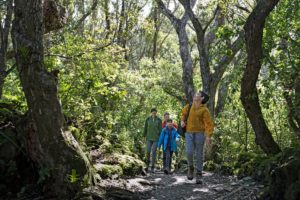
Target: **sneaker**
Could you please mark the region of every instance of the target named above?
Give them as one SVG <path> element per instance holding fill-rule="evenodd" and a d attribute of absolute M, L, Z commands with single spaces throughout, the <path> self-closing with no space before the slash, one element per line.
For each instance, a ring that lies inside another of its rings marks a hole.
<path fill-rule="evenodd" d="M 197 172 L 196 175 L 196 184 L 202 184 L 203 183 L 202 178 L 202 172 Z"/>
<path fill-rule="evenodd" d="M 192 180 L 194 177 L 193 176 L 194 172 L 194 168 L 195 167 L 191 166 L 188 168 L 188 172 L 187 176 L 188 180 Z"/>

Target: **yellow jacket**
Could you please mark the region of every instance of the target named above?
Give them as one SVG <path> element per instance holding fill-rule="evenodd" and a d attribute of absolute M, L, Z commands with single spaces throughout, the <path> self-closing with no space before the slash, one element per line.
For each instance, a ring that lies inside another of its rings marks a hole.
<path fill-rule="evenodd" d="M 193 104 L 192 106 L 188 117 L 186 131 L 190 133 L 204 132 L 206 136 L 211 136 L 213 131 L 214 125 L 213 121 L 210 115 L 208 108 L 203 104 L 202 103 L 198 109 L 196 109 Z M 181 121 L 184 121 L 184 116 L 186 116 L 188 111 L 189 105 L 187 104 L 183 109 L 181 115 Z"/>

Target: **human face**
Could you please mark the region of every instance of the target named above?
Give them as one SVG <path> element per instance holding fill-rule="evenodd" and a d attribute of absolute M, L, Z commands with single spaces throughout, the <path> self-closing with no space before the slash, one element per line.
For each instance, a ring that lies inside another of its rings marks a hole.
<path fill-rule="evenodd" d="M 152 117 L 156 117 L 157 113 L 158 112 L 154 111 L 151 113 Z"/>
<path fill-rule="evenodd" d="M 167 121 L 169 119 L 170 115 L 169 114 L 165 114 L 167 115 L 164 115 L 164 120 Z"/>
<path fill-rule="evenodd" d="M 203 98 L 200 94 L 196 94 L 193 99 L 193 103 L 196 109 L 198 109 L 200 106 L 202 102 Z"/>
<path fill-rule="evenodd" d="M 173 123 L 172 122 L 168 122 L 167 125 L 170 130 L 173 126 Z"/>
<path fill-rule="evenodd" d="M 204 98 L 200 95 L 202 94 L 196 94 L 193 99 L 193 103 L 194 101 L 197 105 L 197 103 L 201 103 L 203 99 Z"/>

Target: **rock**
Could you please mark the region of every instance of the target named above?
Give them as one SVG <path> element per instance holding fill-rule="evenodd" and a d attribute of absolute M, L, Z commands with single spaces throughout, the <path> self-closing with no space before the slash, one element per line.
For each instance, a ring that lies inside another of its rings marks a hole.
<path fill-rule="evenodd" d="M 110 165 L 99 163 L 97 164 L 94 165 L 94 166 L 98 173 L 100 174 L 101 178 L 112 178 L 113 175 L 121 176 L 123 173 L 123 172 L 122 168 L 118 165 Z"/>
<path fill-rule="evenodd" d="M 216 187 L 212 189 L 216 191 L 216 192 L 220 192 L 224 190 L 224 188 L 222 187 Z"/>
<path fill-rule="evenodd" d="M 231 187 L 224 187 L 224 190 L 230 192 L 234 189 Z"/>
<path fill-rule="evenodd" d="M 123 175 L 128 176 L 133 176 L 137 174 L 141 174 L 143 171 L 143 169 L 144 163 L 141 161 L 140 160 L 128 155 L 123 155 L 116 153 L 115 153 L 108 157 L 107 157 L 101 161 L 102 163 L 107 164 L 114 165 L 118 165 L 122 168 L 123 172 Z"/>

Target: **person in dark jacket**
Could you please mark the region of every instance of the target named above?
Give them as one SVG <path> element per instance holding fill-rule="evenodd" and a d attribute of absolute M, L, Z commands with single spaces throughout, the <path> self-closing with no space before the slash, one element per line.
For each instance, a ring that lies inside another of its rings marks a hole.
<path fill-rule="evenodd" d="M 156 108 L 152 108 L 151 111 L 151 116 L 146 119 L 144 129 L 144 136 L 146 139 L 146 169 L 144 169 L 148 172 L 149 167 L 150 163 L 150 155 L 152 152 L 151 167 L 151 172 L 153 173 L 155 168 L 156 158 L 157 143 L 159 138 L 159 135 L 162 129 L 162 120 L 158 117 L 157 116 L 157 110 Z"/>

